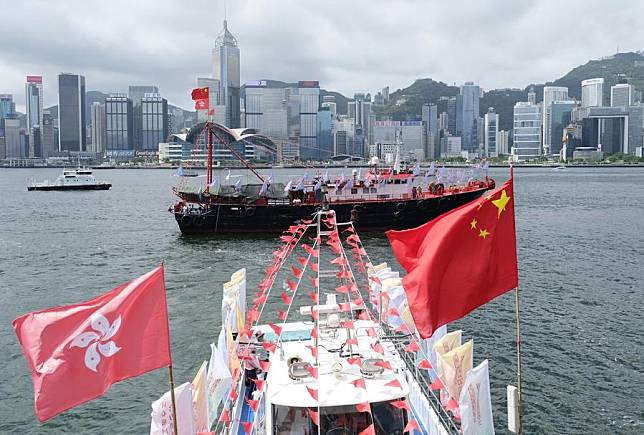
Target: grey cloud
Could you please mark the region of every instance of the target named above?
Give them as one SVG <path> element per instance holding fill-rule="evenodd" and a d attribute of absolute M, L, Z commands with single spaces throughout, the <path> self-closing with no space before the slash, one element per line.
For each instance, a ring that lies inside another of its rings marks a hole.
<path fill-rule="evenodd" d="M 393 89 L 405 87 L 418 77 L 431 77 L 451 84 L 473 79 L 487 89 L 502 87 L 522 87 L 530 83 L 555 79 L 580 63 L 615 52 L 617 45 L 623 50 L 641 50 L 644 32 L 639 22 L 644 11 L 644 3 L 621 0 L 608 2 L 600 0 L 541 1 L 487 0 L 440 1 L 436 0 L 334 0 L 318 1 L 284 0 L 241 0 L 228 3 L 228 22 L 241 48 L 242 80 L 270 78 L 288 81 L 316 79 L 326 88 L 349 94 L 361 91 L 374 91 L 388 84 Z M 189 90 L 194 86 L 196 76 L 211 73 L 211 50 L 223 19 L 223 5 L 206 0 L 182 1 L 178 0 L 46 1 L 24 0 L 20 2 L 0 0 L 3 16 L 14 17 L 0 25 L 0 93 L 13 93 L 19 106 L 24 103 L 24 75 L 32 73 L 44 75 L 46 104 L 54 104 L 56 100 L 56 75 L 62 71 L 84 73 L 88 88 L 111 92 L 124 92 L 129 84 L 156 84 L 171 102 L 189 108 Z"/>

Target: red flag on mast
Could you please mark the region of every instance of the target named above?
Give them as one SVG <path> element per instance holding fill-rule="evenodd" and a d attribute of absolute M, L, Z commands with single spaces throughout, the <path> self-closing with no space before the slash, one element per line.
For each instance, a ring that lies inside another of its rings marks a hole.
<path fill-rule="evenodd" d="M 408 273 L 403 279 L 403 286 L 406 292 L 411 312 L 420 335 L 428 339 L 438 327 L 462 317 L 481 305 L 518 286 L 513 193 L 513 181 L 511 177 L 506 183 L 479 199 L 451 211 L 415 229 L 386 232 L 395 256 Z"/>
<path fill-rule="evenodd" d="M 146 274 L 91 300 L 77 304 L 52 308 L 26 314 L 14 320 L 13 326 L 32 374 L 35 398 L 35 408 L 38 419 L 43 422 L 73 407 L 103 395 L 114 383 L 172 364 L 163 265 Z"/>
<path fill-rule="evenodd" d="M 191 94 L 192 100 L 196 101 L 197 100 L 209 99 L 209 88 L 207 87 L 203 87 L 199 88 L 196 88 L 192 90 Z"/>

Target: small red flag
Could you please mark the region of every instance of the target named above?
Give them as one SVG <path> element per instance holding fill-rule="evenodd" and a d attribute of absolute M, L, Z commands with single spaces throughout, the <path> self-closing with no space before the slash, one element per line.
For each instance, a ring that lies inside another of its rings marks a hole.
<path fill-rule="evenodd" d="M 199 88 L 196 88 L 192 90 L 191 94 L 192 100 L 197 100 L 208 99 L 209 97 L 209 88 L 207 87 L 203 87 Z"/>
<path fill-rule="evenodd" d="M 420 362 L 419 361 L 418 368 L 427 370 L 432 369 L 432 366 L 430 361 L 426 359 L 422 359 Z"/>
<path fill-rule="evenodd" d="M 417 329 L 423 338 L 429 338 L 437 328 L 462 317 L 481 305 L 518 286 L 514 208 L 513 178 L 484 197 L 455 209 L 417 228 L 407 230 L 386 232 L 395 256 L 408 273 L 403 279 L 403 285 Z"/>
<path fill-rule="evenodd" d="M 311 410 L 313 409 L 308 408 L 307 409 L 312 421 L 316 424 L 314 425 L 319 425 L 319 419 L 318 412 Z"/>
<path fill-rule="evenodd" d="M 291 266 L 292 271 L 295 277 L 299 279 L 300 278 L 302 277 L 302 270 L 294 266 Z"/>
<path fill-rule="evenodd" d="M 369 402 L 365 402 L 356 405 L 356 408 L 358 412 L 366 412 L 371 413 L 371 407 Z"/>
<path fill-rule="evenodd" d="M 375 431 L 374 424 L 372 423 L 366 428 L 357 435 L 375 435 L 376 432 Z"/>
<path fill-rule="evenodd" d="M 385 386 L 393 387 L 402 388 L 401 384 L 400 383 L 397 379 L 395 379 L 385 384 Z"/>
<path fill-rule="evenodd" d="M 202 110 L 209 109 L 209 99 L 198 99 L 200 100 L 195 100 L 195 109 L 198 110 Z"/>
<path fill-rule="evenodd" d="M 318 401 L 318 390 L 316 389 L 311 388 L 307 386 L 306 388 L 311 397 L 316 401 Z"/>
<path fill-rule="evenodd" d="M 366 385 L 364 380 L 363 378 L 359 378 L 351 382 L 351 384 L 358 388 L 366 389 Z"/>
<path fill-rule="evenodd" d="M 420 427 L 416 420 L 410 420 L 405 427 L 403 431 L 403 433 L 410 432 L 415 431 L 413 430 L 420 431 Z"/>
<path fill-rule="evenodd" d="M 35 408 L 38 419 L 43 422 L 73 407 L 103 395 L 115 383 L 172 364 L 163 265 L 146 274 L 91 300 L 77 304 L 52 308 L 23 315 L 13 321 L 13 326 L 32 374 L 35 394 Z"/>
<path fill-rule="evenodd" d="M 416 352 L 420 350 L 420 347 L 418 343 L 414 341 L 412 342 L 410 342 L 408 346 L 404 349 L 407 352 Z"/>
<path fill-rule="evenodd" d="M 271 328 L 275 333 L 278 337 L 281 336 L 282 331 L 282 327 L 280 326 L 278 326 L 272 323 L 269 323 L 269 325 Z"/>

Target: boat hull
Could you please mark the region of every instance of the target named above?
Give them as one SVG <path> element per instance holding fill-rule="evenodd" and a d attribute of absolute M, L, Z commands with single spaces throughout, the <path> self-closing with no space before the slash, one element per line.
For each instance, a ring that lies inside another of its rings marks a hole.
<path fill-rule="evenodd" d="M 112 185 L 107 183 L 100 183 L 102 184 L 90 185 L 79 185 L 57 186 L 53 185 L 49 186 L 28 186 L 27 189 L 29 191 L 68 191 L 91 190 L 109 190 Z"/>
<path fill-rule="evenodd" d="M 273 234 L 279 233 L 299 219 L 310 219 L 321 206 L 311 204 L 293 205 L 289 204 L 274 205 L 212 204 L 210 210 L 203 214 L 185 214 L 178 212 L 173 213 L 183 235 L 204 235 L 258 233 Z M 446 212 L 458 207 L 481 196 L 488 189 L 479 189 L 457 193 L 420 199 L 414 199 L 394 201 L 378 201 L 354 203 L 335 203 L 328 206 L 335 211 L 339 222 L 347 222 L 353 218 L 355 227 L 362 232 L 412 228 L 423 224 Z"/>

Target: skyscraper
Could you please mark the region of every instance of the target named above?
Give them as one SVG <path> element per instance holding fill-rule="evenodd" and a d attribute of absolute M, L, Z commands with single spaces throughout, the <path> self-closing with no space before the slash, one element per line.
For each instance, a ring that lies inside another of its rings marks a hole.
<path fill-rule="evenodd" d="M 422 106 L 422 120 L 425 126 L 426 138 L 426 143 L 425 158 L 433 160 L 440 156 L 438 120 L 438 112 L 436 104 L 429 104 L 427 103 Z"/>
<path fill-rule="evenodd" d="M 571 123 L 571 115 L 572 111 L 578 104 L 574 101 L 554 101 L 549 105 L 550 113 L 549 117 L 550 127 L 549 131 L 550 135 L 548 143 L 548 154 L 555 155 L 559 155 L 563 146 L 563 131 Z M 546 142 L 544 138 L 544 143 Z"/>
<path fill-rule="evenodd" d="M 255 129 L 262 134 L 274 140 L 280 141 L 284 141 L 288 139 L 287 117 L 287 88 L 273 88 L 267 87 L 266 81 L 254 81 L 245 83 L 245 119 L 246 127 Z"/>
<path fill-rule="evenodd" d="M 132 101 L 133 109 L 133 143 L 134 149 L 141 149 L 143 141 L 142 126 L 142 122 L 141 101 L 145 94 L 158 93 L 158 87 L 153 85 L 130 85 L 128 88 L 128 98 Z"/>
<path fill-rule="evenodd" d="M 477 130 L 477 121 L 479 117 L 479 109 L 480 87 L 470 82 L 466 82 L 460 89 L 460 96 L 462 100 L 462 105 L 460 109 L 460 117 L 462 121 L 460 133 L 462 137 L 462 150 L 470 152 L 474 152 L 478 150 Z M 459 125 L 457 118 L 457 134 Z"/>
<path fill-rule="evenodd" d="M 105 151 L 106 133 L 106 115 L 105 106 L 98 102 L 93 102 L 91 108 L 91 151 L 97 153 L 101 153 Z"/>
<path fill-rule="evenodd" d="M 499 132 L 498 128 L 499 120 L 499 115 L 495 113 L 494 108 L 489 108 L 484 117 L 484 141 L 485 156 L 494 158 L 499 156 L 498 138 Z"/>
<path fill-rule="evenodd" d="M 158 143 L 165 142 L 168 136 L 168 111 L 167 100 L 163 98 L 157 93 L 150 93 L 144 95 L 141 101 L 142 125 L 142 138 L 141 149 L 146 150 L 158 150 Z"/>
<path fill-rule="evenodd" d="M 514 107 L 514 119 L 513 128 L 514 138 L 511 153 L 514 161 L 523 161 L 537 158 L 540 154 L 541 146 L 541 115 L 540 106 L 527 102 L 517 102 Z"/>
<path fill-rule="evenodd" d="M 0 94 L 0 119 L 7 117 L 7 115 L 15 113 L 15 105 L 13 101 L 13 96 L 10 94 Z"/>
<path fill-rule="evenodd" d="M 604 78 L 594 78 L 581 81 L 582 91 L 582 107 L 599 107 L 603 106 L 603 92 Z"/>
<path fill-rule="evenodd" d="M 611 87 L 611 101 L 610 103 L 612 107 L 627 107 L 633 105 L 633 98 L 634 90 L 632 85 L 625 83 L 620 83 L 622 84 L 617 84 Z"/>
<path fill-rule="evenodd" d="M 564 101 L 568 100 L 568 87 L 545 86 L 543 89 L 542 118 L 542 128 L 543 150 L 544 154 L 548 154 L 551 153 L 552 122 L 551 121 L 551 106 L 554 101 Z"/>
<path fill-rule="evenodd" d="M 106 151 L 125 150 L 133 150 L 133 107 L 132 102 L 126 95 L 120 94 L 113 94 L 106 98 L 105 108 L 106 118 Z"/>
<path fill-rule="evenodd" d="M 58 77 L 59 142 L 59 151 L 86 151 L 86 136 L 85 101 L 85 77 L 81 75 L 66 73 L 61 73 Z"/>
<path fill-rule="evenodd" d="M 54 119 L 49 111 L 43 111 L 43 122 L 42 126 L 40 130 L 41 137 L 42 157 L 47 158 L 53 155 L 57 151 L 56 142 L 56 136 L 54 126 Z"/>
<path fill-rule="evenodd" d="M 298 82 L 300 126 L 300 134 L 299 138 L 300 150 L 300 158 L 304 160 L 309 158 L 313 158 L 320 153 L 317 152 L 317 117 L 320 104 L 320 92 L 319 81 L 302 81 Z"/>
<path fill-rule="evenodd" d="M 213 78 L 219 80 L 220 84 L 220 104 L 225 105 L 226 119 L 226 126 L 230 128 L 238 128 L 241 126 L 240 113 L 240 51 L 235 37 L 229 32 L 226 19 L 222 25 L 224 26 L 223 31 L 218 37 L 215 42 L 215 47 L 213 50 Z"/>
<path fill-rule="evenodd" d="M 26 128 L 29 135 L 29 144 L 28 157 L 42 157 L 41 146 L 36 147 L 36 144 L 40 145 L 41 139 L 39 136 L 41 132 L 40 126 L 42 125 L 43 111 L 43 92 L 42 77 L 30 75 L 26 77 L 25 89 L 25 93 L 27 124 Z M 37 128 L 33 130 L 36 126 Z"/>

